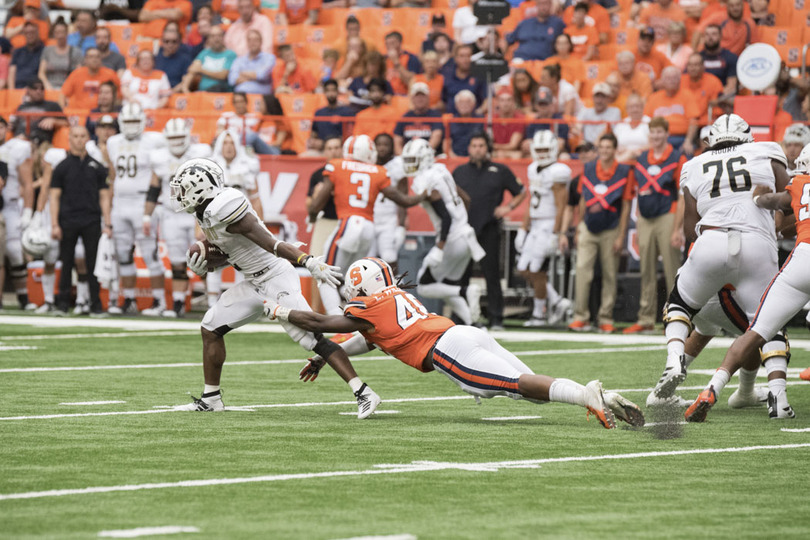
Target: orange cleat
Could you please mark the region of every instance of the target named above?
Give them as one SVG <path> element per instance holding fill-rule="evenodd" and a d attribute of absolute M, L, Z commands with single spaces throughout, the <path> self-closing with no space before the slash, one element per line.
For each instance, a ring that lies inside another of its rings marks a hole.
<path fill-rule="evenodd" d="M 703 422 L 711 408 L 717 401 L 716 394 L 712 386 L 701 392 L 693 404 L 688 407 L 684 414 L 684 416 L 687 422 Z"/>
<path fill-rule="evenodd" d="M 350 339 L 355 334 L 351 333 L 339 333 L 329 339 L 334 343 L 338 344 L 342 343 Z"/>
<path fill-rule="evenodd" d="M 616 426 L 614 414 L 605 399 L 601 383 L 600 381 L 595 380 L 590 382 L 585 387 L 587 416 L 589 420 L 591 414 L 595 415 L 597 419 L 604 428 L 613 430 Z"/>
<path fill-rule="evenodd" d="M 808 367 L 799 374 L 799 378 L 803 380 L 810 381 L 810 367 Z"/>
<path fill-rule="evenodd" d="M 623 330 L 623 334 L 632 334 L 645 333 L 654 331 L 654 326 L 652 325 L 647 326 L 636 323 Z"/>
<path fill-rule="evenodd" d="M 601 324 L 598 328 L 600 333 L 614 333 L 617 331 L 616 327 L 612 324 Z"/>
<path fill-rule="evenodd" d="M 586 332 L 591 330 L 591 326 L 584 321 L 576 320 L 568 325 L 568 329 L 577 332 Z"/>

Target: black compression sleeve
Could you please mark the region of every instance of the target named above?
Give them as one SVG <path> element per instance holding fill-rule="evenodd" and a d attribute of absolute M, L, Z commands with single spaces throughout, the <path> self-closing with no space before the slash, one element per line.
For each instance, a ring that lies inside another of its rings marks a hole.
<path fill-rule="evenodd" d="M 443 242 L 446 241 L 452 223 L 452 219 L 442 199 L 435 201 L 431 201 L 431 205 L 434 210 L 441 219 L 441 229 L 439 237 L 439 240 Z"/>

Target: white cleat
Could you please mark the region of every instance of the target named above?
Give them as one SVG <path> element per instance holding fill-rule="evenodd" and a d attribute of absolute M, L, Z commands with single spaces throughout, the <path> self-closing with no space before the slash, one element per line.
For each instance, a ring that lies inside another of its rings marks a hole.
<path fill-rule="evenodd" d="M 221 394 L 219 394 L 210 398 L 196 398 L 191 395 L 192 403 L 184 405 L 173 407 L 173 410 L 177 411 L 194 412 L 220 412 L 225 410 L 224 404 L 221 398 Z"/>
<path fill-rule="evenodd" d="M 572 308 L 572 304 L 570 300 L 566 298 L 561 298 L 551 309 L 548 314 L 548 324 L 552 326 L 565 322 L 569 317 L 569 312 Z"/>
<path fill-rule="evenodd" d="M 482 295 L 482 291 L 480 286 L 476 284 L 471 284 L 467 286 L 466 298 L 470 311 L 472 323 L 477 322 L 480 318 L 481 314 L 480 303 L 480 298 Z"/>
<path fill-rule="evenodd" d="M 36 309 L 34 311 L 35 314 L 48 314 L 53 312 L 56 310 L 55 306 L 51 303 L 47 302 L 42 305 L 38 307 L 35 306 Z M 26 311 L 29 311 L 27 305 L 26 307 Z"/>
<path fill-rule="evenodd" d="M 604 400 L 616 418 L 633 426 L 638 427 L 644 426 L 645 422 L 644 416 L 639 407 L 632 402 L 615 392 L 604 392 Z"/>
<path fill-rule="evenodd" d="M 31 302 L 28 302 L 24 307 L 24 311 L 29 312 L 37 312 L 38 314 L 38 307 L 35 303 Z"/>
<path fill-rule="evenodd" d="M 768 403 L 769 419 L 784 419 L 795 418 L 795 413 L 788 402 L 786 393 L 784 390 L 774 394 L 770 392 L 768 394 Z"/>
<path fill-rule="evenodd" d="M 523 323 L 523 327 L 529 328 L 544 327 L 548 325 L 548 323 L 546 319 L 539 318 L 535 317 L 531 317 L 531 318 Z"/>
<path fill-rule="evenodd" d="M 669 406 L 670 407 L 678 407 L 685 408 L 692 404 L 692 401 L 683 398 L 677 395 L 673 395 L 667 398 L 658 398 L 653 391 L 647 396 L 646 405 L 648 408 Z"/>
<path fill-rule="evenodd" d="M 364 419 L 370 416 L 381 402 L 381 398 L 369 387 L 364 382 L 360 389 L 354 393 L 358 404 L 358 419 Z"/>
<path fill-rule="evenodd" d="M 752 393 L 748 394 L 741 394 L 739 388 L 729 397 L 728 402 L 729 407 L 736 409 L 751 407 L 757 407 L 765 405 L 768 400 L 768 390 L 765 388 L 756 387 Z"/>
<path fill-rule="evenodd" d="M 667 366 L 653 391 L 658 398 L 667 398 L 673 395 L 677 387 L 686 379 L 687 373 L 685 365 L 685 357 L 681 356 L 677 365 L 673 366 Z"/>
<path fill-rule="evenodd" d="M 603 393 L 601 381 L 595 380 L 590 382 L 585 386 L 586 402 L 586 408 L 588 411 L 588 417 L 593 413 L 605 429 L 611 429 L 615 428 L 615 418 L 613 412 L 607 404 Z"/>
<path fill-rule="evenodd" d="M 73 311 L 73 315 L 77 315 L 88 314 L 90 313 L 90 308 L 89 304 L 85 303 L 78 302 L 75 306 Z"/>
<path fill-rule="evenodd" d="M 162 316 L 166 309 L 159 301 L 155 299 L 152 306 L 142 311 L 141 314 L 145 316 L 158 317 Z"/>

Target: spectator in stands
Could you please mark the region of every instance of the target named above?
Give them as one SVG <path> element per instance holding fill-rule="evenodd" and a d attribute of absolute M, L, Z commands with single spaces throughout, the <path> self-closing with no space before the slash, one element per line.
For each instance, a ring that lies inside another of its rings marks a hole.
<path fill-rule="evenodd" d="M 321 0 L 280 0 L 278 6 L 278 21 L 282 26 L 299 24 L 314 25 L 318 24 L 319 12 L 321 8 Z"/>
<path fill-rule="evenodd" d="M 721 37 L 720 46 L 737 55 L 741 54 L 744 48 L 748 45 L 758 41 L 758 35 L 757 26 L 751 18 L 744 16 L 744 0 L 727 0 L 725 13 L 721 12 L 715 13 L 704 19 L 693 34 L 692 42 L 693 48 L 697 49 L 703 35 L 707 26 L 716 25 L 721 29 Z"/>
<path fill-rule="evenodd" d="M 429 106 L 434 109 L 440 110 L 444 109 L 444 105 L 441 100 L 442 89 L 444 85 L 444 77 L 439 72 L 439 59 L 437 53 L 431 50 L 422 54 L 421 62 L 423 69 L 423 73 L 414 75 L 409 82 L 410 85 L 417 82 L 421 82 L 427 85 L 430 90 L 430 102 Z"/>
<path fill-rule="evenodd" d="M 689 57 L 694 51 L 686 42 L 686 28 L 683 22 L 672 22 L 668 28 L 667 34 L 668 38 L 667 42 L 656 45 L 656 49 L 667 57 L 671 63 L 683 71 Z"/>
<path fill-rule="evenodd" d="M 272 71 L 276 61 L 276 56 L 263 51 L 261 34 L 258 30 L 250 29 L 247 37 L 248 53 L 235 59 L 229 71 L 228 81 L 235 91 L 249 93 L 267 94 L 272 92 Z"/>
<path fill-rule="evenodd" d="M 470 90 L 476 97 L 477 112 L 481 112 L 486 109 L 486 96 L 487 92 L 485 80 L 475 78 L 471 71 L 472 63 L 471 59 L 473 50 L 471 45 L 457 45 L 453 58 L 455 67 L 451 74 L 444 74 L 444 83 L 441 101 L 447 105 L 447 112 L 451 113 L 455 112 L 455 105 L 454 96 L 463 89 Z"/>
<path fill-rule="evenodd" d="M 580 3 L 585 3 L 587 7 L 587 12 L 582 14 L 582 18 L 586 19 L 585 15 L 587 14 L 588 24 L 598 32 L 598 44 L 608 43 L 608 30 L 610 27 L 610 14 L 599 2 L 592 0 L 583 0 L 580 2 L 572 3 L 563 11 L 562 18 L 567 27 L 573 23 L 576 12 L 576 6 Z"/>
<path fill-rule="evenodd" d="M 238 9 L 238 0 L 213 0 L 210 8 L 222 18 L 228 21 L 235 21 L 240 17 L 240 13 Z M 254 0 L 254 4 L 259 7 L 260 3 L 258 0 Z"/>
<path fill-rule="evenodd" d="M 656 83 L 660 76 L 664 68 L 671 65 L 671 63 L 665 54 L 653 48 L 655 40 L 655 33 L 653 29 L 649 28 L 645 28 L 640 31 L 636 49 L 636 64 L 635 69 L 648 75 L 653 84 L 653 88 L 657 88 Z"/>
<path fill-rule="evenodd" d="M 738 56 L 722 46 L 721 45 L 721 28 L 717 25 L 707 25 L 703 32 L 703 42 L 704 48 L 700 53 L 704 62 L 704 68 L 706 72 L 716 76 L 720 80 L 724 87 L 724 94 L 731 96 L 737 94 L 737 82 L 736 69 Z"/>
<path fill-rule="evenodd" d="M 259 154 L 271 154 L 276 155 L 280 153 L 279 147 L 274 148 L 258 136 L 262 120 L 260 116 L 248 111 L 248 100 L 245 92 L 233 92 L 232 103 L 234 110 L 223 113 L 217 121 L 217 136 L 227 130 L 237 133 L 243 146 L 250 146 Z"/>
<path fill-rule="evenodd" d="M 11 45 L 15 48 L 20 48 L 26 45 L 26 40 L 23 33 L 25 23 L 30 23 L 36 25 L 40 39 L 43 43 L 48 40 L 50 29 L 50 25 L 48 20 L 41 18 L 40 4 L 40 0 L 25 0 L 23 3 L 22 16 L 15 16 L 7 19 L 4 30 L 3 36 L 11 41 Z"/>
<path fill-rule="evenodd" d="M 112 70 L 102 65 L 100 54 L 97 48 L 88 48 L 85 57 L 85 65 L 76 69 L 69 75 L 64 83 L 59 97 L 59 101 L 62 108 L 68 107 L 88 110 L 96 107 L 98 103 L 98 96 L 101 84 L 109 81 L 117 87 L 121 85 L 117 74 Z"/>
<path fill-rule="evenodd" d="M 82 51 L 78 48 L 67 45 L 67 24 L 60 20 L 53 24 L 52 36 L 56 43 L 43 49 L 39 66 L 38 76 L 44 83 L 47 90 L 57 90 L 61 88 L 69 73 L 82 64 Z"/>
<path fill-rule="evenodd" d="M 183 43 L 189 47 L 195 58 L 205 47 L 210 30 L 214 25 L 214 12 L 211 4 L 204 4 L 197 9 L 195 15 L 195 22 L 190 25 L 188 32 L 186 32 Z"/>
<path fill-rule="evenodd" d="M 685 23 L 687 16 L 685 12 L 681 6 L 672 0 L 656 0 L 642 9 L 638 18 L 638 22 L 642 28 L 648 27 L 653 29 L 655 34 L 655 41 L 662 44 L 667 40 L 670 29 L 671 23 Z"/>
<path fill-rule="evenodd" d="M 361 26 L 359 21 L 354 14 L 349 14 L 345 23 L 345 39 L 336 47 L 342 59 L 348 56 L 350 41 L 354 38 L 361 39 L 364 45 L 363 50 L 365 52 L 377 51 L 377 49 L 373 42 L 370 40 L 362 38 L 361 33 Z"/>
<path fill-rule="evenodd" d="M 523 68 L 516 68 L 511 77 L 511 86 L 516 105 L 523 112 L 528 115 L 533 113 L 533 106 L 539 87 L 539 85 L 527 70 Z"/>
<path fill-rule="evenodd" d="M 645 98 L 653 93 L 652 82 L 647 74 L 636 68 L 636 60 L 633 52 L 625 50 L 616 54 L 617 68 L 617 75 L 619 76 L 621 87 L 621 93 L 625 98 L 633 92 Z"/>
<path fill-rule="evenodd" d="M 650 117 L 644 115 L 644 99 L 636 94 L 631 94 L 627 99 L 626 103 L 627 117 L 621 122 L 613 126 L 613 132 L 618 141 L 617 154 L 617 160 L 621 162 L 633 162 L 644 151 L 649 147 L 649 127 Z"/>
<path fill-rule="evenodd" d="M 408 93 L 407 83 L 414 75 L 422 72 L 422 68 L 421 63 L 417 57 L 411 53 L 403 50 L 402 45 L 403 38 L 401 33 L 395 31 L 387 34 L 385 38 L 386 54 L 386 78 L 391 85 L 395 93 L 399 95 L 404 95 Z"/>
<path fill-rule="evenodd" d="M 160 44 L 160 48 L 155 59 L 155 67 L 166 74 L 173 92 L 178 92 L 182 91 L 182 82 L 193 60 L 190 54 L 185 47 L 181 48 L 181 35 L 176 31 L 167 26 L 162 33 Z"/>
<path fill-rule="evenodd" d="M 595 85 L 592 91 L 593 103 L 593 107 L 583 108 L 577 116 L 580 123 L 576 124 L 572 130 L 572 135 L 577 136 L 586 141 L 596 144 L 600 136 L 605 132 L 611 130 L 611 124 L 621 121 L 621 113 L 619 109 L 609 105 L 612 91 L 610 85 L 603 82 Z M 603 121 L 606 123 L 590 123 Z"/>
<path fill-rule="evenodd" d="M 552 14 L 552 0 L 536 0 L 537 10 L 537 16 L 521 21 L 512 33 L 507 34 L 506 40 L 509 45 L 518 44 L 517 48 L 514 52 L 514 57 L 526 60 L 544 60 L 553 54 L 553 42 L 559 34 L 563 32 L 565 25 L 562 19 Z"/>
<path fill-rule="evenodd" d="M 723 94 L 723 86 L 719 79 L 713 75 L 705 72 L 703 58 L 699 53 L 693 53 L 689 58 L 686 68 L 686 73 L 681 76 L 681 86 L 692 92 L 697 100 L 697 106 L 700 113 L 698 123 L 701 127 L 710 124 L 708 115 L 710 106 L 712 109 L 712 120 L 717 118 L 724 113 L 718 105 L 725 100 Z"/>
<path fill-rule="evenodd" d="M 618 72 L 612 72 L 606 77 L 604 82 L 610 86 L 611 90 L 611 99 L 609 105 L 618 108 L 623 117 L 626 113 L 626 103 L 628 96 L 622 93 L 621 82 L 621 78 Z"/>
<path fill-rule="evenodd" d="M 327 48 L 322 51 L 322 63 L 320 71 L 318 75 L 318 83 L 320 84 L 326 80 L 334 78 L 337 73 L 337 67 L 340 57 L 338 51 L 335 49 Z"/>
<path fill-rule="evenodd" d="M 566 26 L 565 33 L 570 36 L 573 47 L 572 55 L 584 61 L 590 61 L 595 59 L 597 54 L 597 48 L 600 43 L 600 34 L 594 26 L 588 24 L 586 19 L 590 6 L 587 2 L 582 1 L 575 3 L 571 23 Z"/>
<path fill-rule="evenodd" d="M 58 103 L 45 100 L 45 89 L 43 81 L 35 78 L 27 84 L 26 94 L 22 103 L 17 107 L 16 112 L 28 114 L 20 116 L 11 116 L 11 130 L 15 136 L 24 135 L 37 147 L 43 142 L 52 142 L 54 130 L 60 127 L 68 127 L 68 122 L 64 116 L 56 113 L 62 113 L 62 109 Z M 38 115 L 30 113 L 47 113 Z"/>
<path fill-rule="evenodd" d="M 348 39 L 346 54 L 337 62 L 339 66 L 334 78 L 340 81 L 348 80 L 349 83 L 356 78 L 364 76 L 367 63 L 367 53 L 366 44 L 364 40 L 358 36 L 353 36 Z"/>
<path fill-rule="evenodd" d="M 119 112 L 121 108 L 117 103 L 117 95 L 118 91 L 116 86 L 112 81 L 102 82 L 99 87 L 98 92 L 97 106 L 91 110 L 86 119 L 85 126 L 88 129 L 91 139 L 96 140 L 96 129 L 101 126 L 101 118 L 111 118 Z M 115 121 L 113 134 L 118 133 L 118 125 Z"/>
<path fill-rule="evenodd" d="M 455 68 L 453 60 L 453 43 L 449 36 L 442 34 L 433 37 L 433 49 L 437 54 L 440 68 L 439 69 L 440 73 L 445 77 L 447 72 L 452 72 Z"/>
<path fill-rule="evenodd" d="M 503 86 L 498 89 L 495 102 L 496 108 L 494 115 L 492 144 L 493 148 L 493 157 L 497 159 L 519 159 L 521 155 L 521 146 L 526 128 L 525 115 L 517 108 L 513 94 L 510 86 Z M 502 123 L 497 120 L 514 119 L 519 121 Z"/>
<path fill-rule="evenodd" d="M 382 79 L 385 83 L 385 87 L 384 91 L 386 98 L 394 94 L 390 83 L 385 79 L 386 67 L 386 60 L 384 56 L 375 50 L 366 55 L 365 72 L 362 77 L 358 77 L 352 80 L 348 88 L 350 94 L 349 101 L 358 111 L 371 105 L 368 86 L 372 80 Z"/>
<path fill-rule="evenodd" d="M 582 83 L 585 79 L 586 75 L 584 62 L 579 58 L 572 55 L 573 47 L 573 43 L 569 35 L 564 33 L 557 36 L 554 43 L 554 55 L 547 59 L 548 65 L 556 63 L 560 65 L 561 71 L 561 77 L 572 84 L 578 93 L 580 93 Z"/>
<path fill-rule="evenodd" d="M 314 115 L 316 118 L 321 117 L 344 117 L 349 118 L 354 116 L 355 112 L 351 107 L 345 106 L 338 104 L 339 90 L 337 81 L 333 79 L 328 79 L 322 84 L 324 97 L 327 99 L 327 105 L 315 111 Z M 313 123 L 310 138 L 317 140 L 317 144 L 309 145 L 316 149 L 320 150 L 327 139 L 335 137 L 342 138 L 344 133 L 350 132 L 344 122 L 338 121 L 315 121 Z"/>
<path fill-rule="evenodd" d="M 262 51 L 266 53 L 271 54 L 273 50 L 273 27 L 269 18 L 258 12 L 252 0 L 238 0 L 238 6 L 239 18 L 232 23 L 225 34 L 225 44 L 227 48 L 233 51 L 239 56 L 243 56 L 248 53 L 249 46 L 247 42 L 247 38 L 250 30 L 257 30 L 263 39 Z"/>
<path fill-rule="evenodd" d="M 139 14 L 139 21 L 143 23 L 147 23 L 142 34 L 156 39 L 160 37 L 167 21 L 175 22 L 179 25 L 181 35 L 191 22 L 193 9 L 190 0 L 147 0 L 144 4 Z"/>
<path fill-rule="evenodd" d="M 478 20 L 473 11 L 477 0 L 469 0 L 468 5 L 459 7 L 454 11 L 452 24 L 454 33 L 454 40 L 459 44 L 464 44 L 468 45 L 474 43 L 479 34 Z"/>
<path fill-rule="evenodd" d="M 430 108 L 430 89 L 425 82 L 416 82 L 411 85 L 409 93 L 412 107 L 403 115 L 401 120 L 396 125 L 394 131 L 394 149 L 396 154 L 400 154 L 406 142 L 416 138 L 426 139 L 437 154 L 442 153 L 442 141 L 444 134 L 444 129 L 441 122 L 442 112 Z M 436 118 L 435 122 L 420 120 L 406 120 L 412 118 Z"/>
<path fill-rule="evenodd" d="M 138 53 L 135 65 L 126 71 L 121 79 L 121 93 L 125 102 L 138 102 L 144 110 L 165 108 L 171 95 L 171 86 L 165 73 L 156 69 L 154 56 L 150 50 L 143 50 Z"/>
<path fill-rule="evenodd" d="M 292 148 L 292 137 L 290 128 L 283 114 L 285 114 L 280 101 L 272 94 L 265 94 L 260 101 L 260 111 L 263 116 L 270 116 L 277 117 L 273 120 L 263 120 L 259 134 L 260 138 L 272 147 L 279 149 L 281 154 L 296 155 Z"/>
<path fill-rule="evenodd" d="M 766 26 L 771 27 L 775 26 L 775 14 L 770 9 L 770 4 L 769 0 L 750 0 L 751 18 L 758 26 Z"/>
<path fill-rule="evenodd" d="M 449 125 L 449 138 L 445 138 L 443 145 L 444 147 L 444 153 L 451 157 L 467 157 L 469 145 L 472 136 L 483 131 L 483 121 L 481 123 L 461 122 L 451 122 Z M 483 119 L 483 115 L 475 112 L 477 100 L 475 95 L 472 91 L 465 89 L 460 91 L 453 97 L 454 105 L 453 119 L 466 118 L 476 118 Z"/>
<path fill-rule="evenodd" d="M 376 78 L 369 81 L 367 89 L 368 93 L 367 95 L 371 105 L 357 113 L 354 129 L 354 135 L 365 134 L 372 138 L 381 133 L 386 133 L 391 134 L 396 126 L 398 114 L 395 108 L 385 103 L 387 80 Z"/>
<path fill-rule="evenodd" d="M 526 126 L 524 140 L 521 147 L 523 157 L 530 157 L 530 144 L 533 137 L 537 131 L 548 130 L 553 132 L 557 137 L 559 146 L 558 151 L 560 155 L 566 150 L 569 133 L 569 128 L 567 124 L 563 122 L 551 122 L 551 120 L 563 120 L 563 114 L 555 112 L 554 95 L 550 89 L 546 87 L 540 87 L 537 91 L 533 110 L 536 121 Z"/>
<path fill-rule="evenodd" d="M 445 14 L 438 12 L 440 13 L 434 13 L 431 18 L 431 29 L 426 36 L 422 43 L 421 50 L 422 53 L 434 50 L 434 38 L 440 34 L 446 35 L 447 28 Z"/>
<path fill-rule="evenodd" d="M 628 221 L 633 195 L 632 187 L 633 171 L 630 165 L 619 163 L 616 159 L 617 139 L 612 133 L 605 133 L 598 139 L 598 159 L 587 163 L 577 183 L 577 196 L 568 202 L 579 206 L 579 214 L 582 218 L 575 237 L 575 244 L 577 248 L 574 319 L 568 328 L 575 331 L 586 331 L 590 329 L 591 316 L 589 306 L 591 285 L 597 259 L 601 262 L 602 276 L 601 300 L 598 315 L 598 327 L 601 332 L 610 333 L 617 331 L 613 324 L 613 311 L 617 290 L 617 274 L 619 259 L 624 247 Z M 571 221 L 572 213 L 568 207 L 563 215 L 561 231 L 567 231 Z M 559 240 L 560 251 L 568 251 L 568 238 L 563 233 Z"/>
<path fill-rule="evenodd" d="M 645 109 L 645 114 L 652 118 L 659 116 L 667 119 L 670 135 L 668 141 L 675 149 L 682 149 L 685 154 L 689 155 L 693 154 L 695 149 L 694 144 L 698 131 L 698 120 L 700 113 L 697 103 L 697 99 L 689 90 L 681 87 L 681 74 L 678 69 L 673 66 L 668 66 L 662 74 L 662 89 L 653 93 L 646 102 Z"/>
<path fill-rule="evenodd" d="M 281 94 L 293 94 L 310 93 L 315 91 L 317 87 L 316 77 L 297 60 L 293 47 L 288 44 L 278 46 L 278 52 L 280 60 L 274 68 L 272 73 L 273 83 L 276 95 Z"/>
<path fill-rule="evenodd" d="M 80 48 L 83 55 L 88 47 L 97 46 L 95 35 L 97 27 L 97 19 L 95 13 L 89 10 L 80 10 L 74 16 L 73 24 L 75 31 L 68 36 L 67 43 L 72 46 Z"/>
<path fill-rule="evenodd" d="M 26 88 L 31 81 L 38 80 L 39 65 L 44 48 L 42 41 L 40 39 L 37 26 L 34 23 L 26 22 L 23 28 L 23 34 L 26 40 L 25 46 L 13 50 L 8 76 L 8 88 L 14 88 L 19 89 Z"/>
<path fill-rule="evenodd" d="M 183 80 L 182 86 L 183 92 L 189 92 L 194 85 L 194 81 L 198 79 L 197 90 L 211 92 L 227 92 L 233 90 L 228 83 L 229 71 L 237 56 L 234 52 L 225 48 L 224 37 L 224 32 L 220 26 L 213 26 L 210 31 L 206 42 L 207 46 L 194 60 L 191 64 L 186 75 Z"/>
<path fill-rule="evenodd" d="M 101 56 L 101 61 L 103 66 L 116 72 L 120 79 L 126 69 L 126 60 L 123 55 L 113 49 L 115 44 L 111 43 L 111 37 L 110 30 L 106 27 L 99 27 L 95 33 L 96 47 Z"/>
<path fill-rule="evenodd" d="M 545 65 L 541 71 L 540 84 L 543 86 L 550 89 L 556 100 L 556 110 L 566 116 L 576 116 L 582 107 L 582 103 L 576 90 L 573 85 L 561 78 L 559 64 Z"/>

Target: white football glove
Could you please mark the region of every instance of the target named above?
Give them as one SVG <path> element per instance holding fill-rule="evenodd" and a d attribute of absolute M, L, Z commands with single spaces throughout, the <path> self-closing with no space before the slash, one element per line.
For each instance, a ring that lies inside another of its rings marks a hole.
<path fill-rule="evenodd" d="M 270 320 L 277 320 L 288 321 L 291 309 L 286 307 L 281 306 L 272 300 L 265 300 L 263 310 L 266 317 Z"/>
<path fill-rule="evenodd" d="M 21 215 L 21 222 L 20 220 L 21 229 L 24 230 L 28 227 L 31 222 L 33 214 L 33 210 L 30 208 L 24 208 Z"/>
<path fill-rule="evenodd" d="M 394 233 L 395 244 L 399 249 L 403 246 L 406 238 L 407 232 L 404 226 L 397 226 Z"/>
<path fill-rule="evenodd" d="M 202 278 L 207 274 L 208 270 L 208 265 L 206 260 L 199 251 L 192 254 L 187 250 L 186 257 L 186 261 L 189 268 L 197 275 Z"/>
<path fill-rule="evenodd" d="M 517 253 L 522 253 L 527 236 L 527 231 L 521 228 L 522 229 L 518 229 L 514 242 L 514 246 Z"/>
<path fill-rule="evenodd" d="M 559 234 L 551 234 L 548 239 L 549 243 L 548 244 L 548 254 L 550 255 L 557 254 L 559 250 Z"/>
<path fill-rule="evenodd" d="M 324 262 L 324 256 L 315 257 L 310 255 L 304 261 L 304 265 L 313 277 L 317 280 L 331 285 L 336 288 L 341 284 L 343 276 L 340 267 L 332 266 Z"/>
<path fill-rule="evenodd" d="M 424 260 L 428 267 L 436 267 L 442 262 L 443 258 L 443 250 L 436 246 L 433 246 L 429 251 L 425 257 Z"/>

